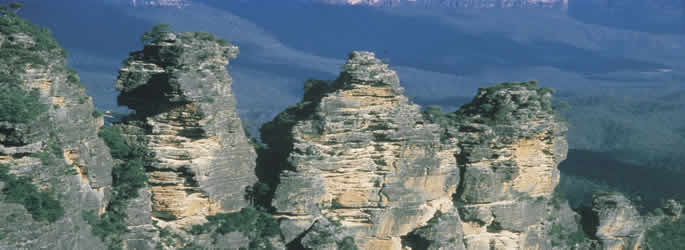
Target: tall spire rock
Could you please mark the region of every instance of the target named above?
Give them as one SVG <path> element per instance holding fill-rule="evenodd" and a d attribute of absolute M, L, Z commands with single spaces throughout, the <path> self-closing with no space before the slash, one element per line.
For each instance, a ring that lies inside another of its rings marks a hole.
<path fill-rule="evenodd" d="M 46 29 L 39 29 L 10 11 L 0 9 L 0 249 L 104 249 L 103 243 L 91 233 L 91 229 L 81 214 L 90 213 L 96 214 L 103 213 L 110 198 L 111 173 L 113 162 L 105 144 L 97 135 L 104 122 L 103 116 L 95 110 L 91 96 L 87 96 L 77 74 L 66 66 L 65 52 Z"/>
<path fill-rule="evenodd" d="M 553 226 L 564 226 L 564 232 L 575 232 L 579 230 L 573 218 L 574 213 L 569 210 L 567 204 L 563 204 L 552 197 L 560 176 L 557 165 L 566 158 L 568 148 L 565 135 L 567 128 L 565 124 L 556 119 L 551 104 L 551 90 L 537 87 L 535 81 L 526 83 L 504 83 L 481 89 L 471 103 L 463 106 L 456 114 L 458 125 L 457 139 L 461 151 L 457 156 L 462 175 L 462 179 L 456 196 L 457 202 L 461 204 L 458 208 L 463 220 L 464 238 L 467 249 L 551 249 L 550 241 L 539 239 L 548 239 Z M 562 222 L 553 220 L 567 220 Z"/>
<path fill-rule="evenodd" d="M 320 241 L 311 240 L 325 234 L 326 230 L 339 232 L 324 240 L 334 246 L 353 241 L 362 249 L 399 249 L 403 243 L 401 237 L 424 225 L 440 212 L 450 213 L 452 207 L 451 196 L 456 192 L 459 176 L 455 158 L 456 146 L 440 142 L 441 128 L 437 125 L 428 123 L 423 117 L 419 106 L 411 103 L 404 95 L 397 75 L 370 52 L 352 52 L 339 77 L 330 87 L 324 83 L 312 86 L 305 96 L 305 101 L 297 106 L 312 111 L 311 115 L 298 120 L 291 130 L 292 149 L 287 157 L 289 168 L 282 175 L 273 202 L 277 214 L 285 218 L 281 225 L 287 243 L 301 237 L 300 241 L 304 246 L 318 249 Z M 445 225 L 452 231 L 457 232 L 457 223 Z M 262 130 L 268 138 L 273 123 Z M 275 119 L 286 117 L 289 112 L 295 114 L 296 110 L 290 109 Z"/>
<path fill-rule="evenodd" d="M 246 136 L 236 110 L 236 102 L 231 90 L 232 80 L 225 68 L 230 59 L 237 57 L 238 48 L 207 33 L 183 33 L 159 32 L 141 51 L 133 52 L 125 62 L 117 80 L 117 89 L 121 91 L 118 102 L 136 111 L 122 126 L 123 130 L 144 141 L 144 145 L 153 155 L 146 167 L 149 185 L 151 216 L 162 226 L 170 225 L 177 228 L 205 222 L 205 217 L 221 212 L 234 212 L 249 205 L 245 197 L 246 188 L 257 181 L 254 170 L 256 155 Z"/>

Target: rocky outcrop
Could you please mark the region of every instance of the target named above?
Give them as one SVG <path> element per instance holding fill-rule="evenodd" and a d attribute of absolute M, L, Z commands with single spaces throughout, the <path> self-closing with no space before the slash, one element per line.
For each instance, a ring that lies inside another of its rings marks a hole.
<path fill-rule="evenodd" d="M 547 219 L 552 213 L 558 213 L 559 209 L 552 206 L 552 196 L 559 181 L 558 164 L 565 159 L 568 148 L 565 135 L 567 129 L 565 123 L 556 121 L 550 102 L 551 90 L 537 87 L 535 82 L 528 83 L 504 83 L 479 90 L 474 100 L 457 111 L 458 128 L 456 135 L 460 152 L 457 156 L 462 179 L 456 198 L 462 205 L 458 208 L 462 216 L 465 246 L 469 249 L 551 249 L 549 242 L 541 239 L 545 239 L 553 223 Z M 574 232 L 578 228 L 570 227 Z"/>
<path fill-rule="evenodd" d="M 236 102 L 231 90 L 232 81 L 225 68 L 229 60 L 237 56 L 238 48 L 207 33 L 180 33 L 162 32 L 160 38 L 145 46 L 142 51 L 135 52 L 126 60 L 117 80 L 117 87 L 121 92 L 118 101 L 137 112 L 121 125 L 125 131 L 140 131 L 129 136 L 142 138 L 153 157 L 146 167 L 150 197 L 150 215 L 161 227 L 186 228 L 191 225 L 204 223 L 206 216 L 222 212 L 234 212 L 249 205 L 245 197 L 246 188 L 257 181 L 254 170 L 256 155 L 245 134 L 238 116 L 235 111 Z"/>
<path fill-rule="evenodd" d="M 551 249 L 557 245 L 548 240 L 554 227 L 584 236 L 578 223 L 581 218 L 560 199 L 552 197 L 559 179 L 558 163 L 566 158 L 566 124 L 557 120 L 551 107 L 551 90 L 537 87 L 536 83 L 507 83 L 481 89 L 472 103 L 466 105 L 439 125 L 434 123 L 435 117 L 429 119 L 403 95 L 398 76 L 369 52 L 352 52 L 338 79 L 329 86 L 324 83 L 308 88 L 318 90 L 318 94 L 306 93 L 304 101 L 280 115 L 262 131 L 267 144 L 274 125 L 287 117 L 295 117 L 289 132 L 291 146 L 287 158 L 289 165 L 281 176 L 273 202 L 277 215 L 284 218 L 281 227 L 287 242 L 307 239 L 320 220 L 339 222 L 342 231 L 352 236 L 360 249 L 399 249 L 406 247 L 437 249 Z M 568 235 L 560 232 L 556 239 L 563 239 Z M 564 245 L 581 244 L 581 240 Z M 296 115 L 309 111 L 310 115 Z"/>
<path fill-rule="evenodd" d="M 450 198 L 456 189 L 459 178 L 455 156 L 456 146 L 440 142 L 441 128 L 424 120 L 418 106 L 412 103 L 404 96 L 397 75 L 371 53 L 365 52 L 353 52 L 344 66 L 344 70 L 328 92 L 315 101 L 314 113 L 307 119 L 300 120 L 292 129 L 292 150 L 288 159 L 292 169 L 283 173 L 273 203 L 277 214 L 286 219 L 281 225 L 287 241 L 291 241 L 306 231 L 317 222 L 324 219 L 340 223 L 342 228 L 352 236 L 361 249 L 398 249 L 402 246 L 400 237 L 424 225 L 439 211 L 448 211 L 452 206 Z"/>
<path fill-rule="evenodd" d="M 601 242 L 603 249 L 611 250 L 632 249 L 639 249 L 644 240 L 644 232 L 646 229 L 646 222 L 632 202 L 622 195 L 617 193 L 602 193 L 593 195 L 593 211 L 599 220 L 596 236 Z"/>
<path fill-rule="evenodd" d="M 1 13 L 0 19 L 0 111 L 0 173 L 6 171 L 8 175 L 0 174 L 0 249 L 103 249 L 103 243 L 91 233 L 91 228 L 81 216 L 85 213 L 103 213 L 108 202 L 111 180 L 112 159 L 105 144 L 98 136 L 98 130 L 103 124 L 103 117 L 95 111 L 92 100 L 80 84 L 78 75 L 66 66 L 65 53 L 47 31 L 40 30 L 12 13 Z"/>

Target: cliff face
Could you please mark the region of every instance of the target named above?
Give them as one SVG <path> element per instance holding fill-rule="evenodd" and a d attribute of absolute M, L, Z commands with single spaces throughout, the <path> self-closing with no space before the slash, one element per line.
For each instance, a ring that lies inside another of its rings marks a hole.
<path fill-rule="evenodd" d="M 98 136 L 98 130 L 103 124 L 103 117 L 95 112 L 91 98 L 87 96 L 75 72 L 67 68 L 63 51 L 46 30 L 40 30 L 12 13 L 4 13 L 0 17 L 0 143 L 0 226 L 0 249 L 100 249 L 104 247 L 97 237 L 92 235 L 90 227 L 81 216 L 86 212 L 103 213 L 108 201 L 111 181 L 112 158 L 103 142 Z"/>
<path fill-rule="evenodd" d="M 550 101 L 551 94 L 549 90 L 538 88 L 534 83 L 516 84 L 503 83 L 495 86 L 480 89 L 472 103 L 463 106 L 457 113 L 459 127 L 457 133 L 458 142 L 461 152 L 457 156 L 463 179 L 456 198 L 464 205 L 459 208 L 462 215 L 466 247 L 475 249 L 486 248 L 493 245 L 495 249 L 550 249 L 549 243 L 540 239 L 548 238 L 547 233 L 554 222 L 547 219 L 550 215 L 558 214 L 559 208 L 552 207 L 552 195 L 559 180 L 558 164 L 565 159 L 568 147 L 565 136 L 566 125 L 556 120 L 553 114 Z M 568 227 L 574 231 L 578 228 Z"/>
<path fill-rule="evenodd" d="M 524 249 L 529 248 L 552 249 L 550 238 L 563 239 L 565 235 L 549 235 L 553 227 L 563 227 L 564 231 L 579 233 L 578 217 L 566 204 L 551 197 L 559 180 L 558 163 L 565 159 L 567 150 L 565 135 L 566 126 L 555 119 L 550 102 L 550 91 L 539 88 L 533 83 L 503 84 L 480 90 L 474 101 L 447 118 L 449 122 L 442 127 L 425 118 L 420 108 L 403 96 L 397 75 L 370 52 L 352 52 L 338 79 L 330 85 L 319 85 L 320 97 L 308 99 L 298 105 L 309 105 L 311 116 L 299 117 L 290 131 L 292 148 L 287 158 L 289 166 L 282 175 L 273 202 L 277 216 L 285 218 L 280 225 L 287 242 L 300 241 L 303 246 L 315 249 L 332 249 L 348 236 L 362 249 L 399 249 L 427 241 L 433 249 Z M 320 238 L 321 224 L 331 224 L 341 232 L 322 241 L 327 243 L 326 247 L 312 243 L 311 238 Z M 281 119 L 288 111 L 276 118 Z"/>
<path fill-rule="evenodd" d="M 427 123 L 422 117 L 419 106 L 413 104 L 404 96 L 397 75 L 372 54 L 365 52 L 353 52 L 345 65 L 345 69 L 333 85 L 334 89 L 320 100 L 311 119 L 299 121 L 293 129 L 294 148 L 288 159 L 294 171 L 285 172 L 278 187 L 273 204 L 277 212 L 288 219 L 281 228 L 287 234 L 286 241 L 290 241 L 311 227 L 314 222 L 326 220 L 338 222 L 354 240 L 364 249 L 388 249 L 401 247 L 400 237 L 423 225 L 439 211 L 447 212 L 451 206 L 450 196 L 455 192 L 459 178 L 455 159 L 456 147 L 440 144 L 440 126 Z"/>
<path fill-rule="evenodd" d="M 229 60 L 237 56 L 237 47 L 219 40 L 206 33 L 164 33 L 164 37 L 145 46 L 142 51 L 134 52 L 125 62 L 117 81 L 117 87 L 121 92 L 118 102 L 136 111 L 121 127 L 130 132 L 129 136 L 140 138 L 153 157 L 146 167 L 149 188 L 143 191 L 143 196 L 150 196 L 149 215 L 163 227 L 182 228 L 205 222 L 205 217 L 216 213 L 237 211 L 248 205 L 245 195 L 246 188 L 256 182 L 255 169 L 256 152 L 249 143 L 235 110 L 236 103 L 231 91 L 231 78 L 224 69 Z"/>

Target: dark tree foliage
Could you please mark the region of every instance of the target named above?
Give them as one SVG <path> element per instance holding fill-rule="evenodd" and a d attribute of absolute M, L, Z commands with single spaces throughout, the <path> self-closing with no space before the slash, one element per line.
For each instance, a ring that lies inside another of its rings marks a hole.
<path fill-rule="evenodd" d="M 26 177 L 18 177 L 12 174 L 8 173 L 9 169 L 8 166 L 0 165 L 0 181 L 4 182 L 4 187 L 1 191 L 6 202 L 14 203 L 23 205 L 26 210 L 31 214 L 34 220 L 39 221 L 55 222 L 64 216 L 64 209 L 58 200 L 53 198 L 54 194 L 50 192 L 40 191 L 32 182 L 30 178 Z"/>
<path fill-rule="evenodd" d="M 163 37 L 164 34 L 172 32 L 171 26 L 168 24 L 156 24 L 151 30 L 144 33 L 141 39 L 142 44 L 147 45 L 145 44 L 160 42 Z"/>
<path fill-rule="evenodd" d="M 87 212 L 83 214 L 84 219 L 92 226 L 93 234 L 101 238 L 106 240 L 110 249 L 119 249 L 123 234 L 128 231 L 125 221 L 126 215 L 126 208 L 128 201 L 137 197 L 139 189 L 145 186 L 147 179 L 144 168 L 146 157 L 148 153 L 147 149 L 143 146 L 139 144 L 130 142 L 123 136 L 120 128 L 115 126 L 102 129 L 99 134 L 109 148 L 113 158 L 120 160 L 112 169 L 112 198 L 105 214 L 99 218 L 94 212 Z"/>
<path fill-rule="evenodd" d="M 456 128 L 457 124 L 456 113 L 443 113 L 440 106 L 428 106 L 423 112 L 424 119 L 436 124 L 440 125 L 443 131 L 441 134 L 441 140 L 445 140 L 449 138 L 449 133 L 448 128 Z"/>
<path fill-rule="evenodd" d="M 39 102 L 39 95 L 37 90 L 29 91 L 24 90 L 18 86 L 11 86 L 0 89 L 0 121 L 5 121 L 15 123 L 27 123 L 36 119 L 40 115 L 47 110 L 47 106 Z M 0 78 L 4 75 L 0 73 Z"/>
<path fill-rule="evenodd" d="M 250 240 L 250 249 L 262 249 L 267 248 L 271 245 L 267 238 L 280 235 L 279 222 L 265 211 L 249 207 L 243 208 L 240 212 L 232 213 L 219 214 L 207 217 L 208 222 L 201 225 L 194 225 L 191 229 L 192 234 L 214 233 L 225 234 L 232 232 L 240 232 L 245 234 Z"/>
<path fill-rule="evenodd" d="M 685 217 L 680 216 L 682 217 L 677 220 L 672 222 L 665 222 L 661 224 L 654 227 L 647 231 L 646 236 L 646 244 L 648 248 L 653 250 L 668 249 L 682 249 L 683 246 L 685 246 Z"/>

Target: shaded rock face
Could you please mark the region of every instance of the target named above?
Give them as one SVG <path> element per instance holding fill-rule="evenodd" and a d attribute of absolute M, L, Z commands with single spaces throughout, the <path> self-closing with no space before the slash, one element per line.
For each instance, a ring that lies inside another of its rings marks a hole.
<path fill-rule="evenodd" d="M 456 190 L 459 179 L 455 156 L 456 146 L 440 142 L 440 129 L 438 125 L 427 123 L 422 117 L 419 106 L 413 104 L 404 96 L 397 75 L 370 52 L 353 52 L 344 66 L 344 70 L 333 84 L 334 89 L 320 100 L 312 119 L 298 121 L 292 130 L 294 144 L 289 160 L 293 170 L 283 173 L 273 201 L 276 212 L 286 218 L 281 227 L 285 234 L 286 242 L 291 241 L 311 227 L 315 222 L 326 219 L 338 222 L 344 230 L 352 235 L 357 245 L 363 249 L 398 249 L 402 246 L 400 237 L 423 225 L 439 211 L 446 211 L 452 207 L 450 198 Z"/>
<path fill-rule="evenodd" d="M 494 86 L 480 89 L 472 103 L 463 106 L 457 113 L 458 129 L 455 133 L 461 150 L 457 156 L 462 179 L 456 198 L 464 205 L 458 209 L 462 215 L 466 247 L 470 249 L 477 249 L 490 247 L 496 249 L 516 249 L 539 248 L 546 249 L 546 242 L 538 239 L 544 239 L 547 231 L 542 224 L 554 209 L 549 205 L 551 197 L 559 180 L 558 164 L 566 158 L 567 148 L 565 133 L 567 129 L 565 124 L 557 121 L 554 117 L 550 102 L 550 91 L 537 87 L 535 83 L 515 84 L 504 83 Z"/>
<path fill-rule="evenodd" d="M 151 165 L 146 166 L 151 198 L 151 215 L 163 226 L 183 227 L 204 222 L 206 216 L 222 212 L 232 212 L 248 206 L 244 191 L 257 180 L 254 172 L 256 153 L 249 143 L 235 110 L 236 102 L 231 90 L 231 78 L 225 70 L 228 60 L 237 56 L 238 50 L 236 46 L 220 42 L 205 33 L 166 33 L 160 41 L 146 45 L 142 51 L 135 52 L 126 60 L 117 80 L 117 87 L 121 92 L 119 103 L 137 111 L 124 125 L 130 131 L 138 130 L 142 133 L 147 147 L 154 155 Z"/>
<path fill-rule="evenodd" d="M 103 243 L 91 233 L 90 227 L 82 217 L 84 212 L 103 213 L 108 202 L 111 177 L 112 159 L 105 144 L 98 136 L 98 130 L 103 124 L 103 117 L 95 115 L 92 99 L 88 97 L 76 74 L 66 67 L 65 57 L 57 43 L 46 33 L 29 28 L 17 33 L 6 31 L 16 28 L 18 24 L 29 25 L 17 17 L 6 15 L 0 17 L 3 27 L 0 31 L 0 50 L 2 54 L 0 65 L 0 92 L 21 89 L 28 93 L 38 93 L 34 98 L 45 107 L 39 111 L 31 111 L 36 117 L 26 121 L 0 121 L 0 168 L 8 168 L 8 172 L 18 178 L 27 178 L 26 183 L 32 184 L 41 192 L 46 193 L 65 210 L 53 221 L 39 219 L 41 215 L 32 215 L 22 203 L 11 202 L 7 196 L 0 194 L 0 249 L 104 249 Z M 3 100 L 0 109 L 7 110 L 15 103 L 8 103 Z M 13 187 L 0 180 L 0 190 Z M 40 39 L 29 33 L 29 30 L 42 35 Z M 29 195 L 29 190 L 21 190 L 21 195 Z M 45 213 L 46 206 L 35 210 Z"/>
<path fill-rule="evenodd" d="M 644 233 L 647 228 L 647 221 L 640 214 L 637 208 L 625 196 L 615 193 L 607 193 L 605 194 L 596 194 L 593 198 L 593 211 L 599 220 L 596 236 L 601 242 L 603 249 L 611 250 L 632 249 L 639 249 L 644 242 Z"/>

